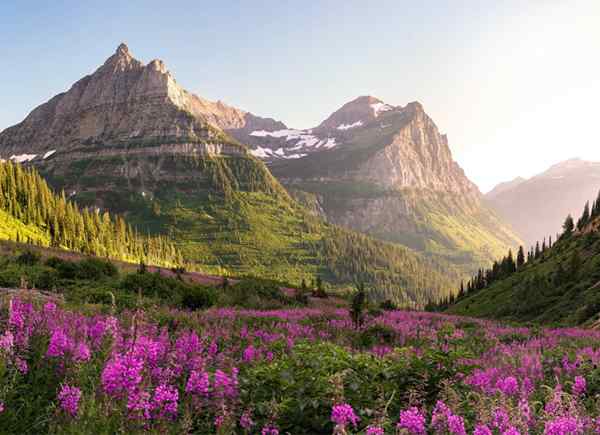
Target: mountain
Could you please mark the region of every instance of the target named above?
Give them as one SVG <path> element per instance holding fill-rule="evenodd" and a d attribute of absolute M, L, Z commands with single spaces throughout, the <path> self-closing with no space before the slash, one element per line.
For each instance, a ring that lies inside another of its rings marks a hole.
<path fill-rule="evenodd" d="M 184 257 L 203 270 L 217 274 L 254 275 L 296 283 L 319 275 L 332 285 L 343 286 L 360 280 L 375 288 L 376 297 L 393 299 L 399 303 L 416 305 L 449 292 L 461 272 L 440 258 L 426 258 L 403 246 L 379 241 L 325 222 L 297 203 L 271 174 L 263 162 L 230 134 L 279 129 L 286 126 L 271 119 L 259 117 L 219 102 L 213 103 L 185 91 L 175 80 L 161 60 L 154 60 L 146 65 L 134 58 L 126 45 L 122 44 L 95 72 L 79 80 L 67 91 L 36 108 L 20 123 L 0 133 L 0 156 L 35 167 L 57 191 L 64 190 L 70 199 L 84 206 L 110 210 L 121 214 L 140 231 L 167 236 L 176 241 Z"/>
<path fill-rule="evenodd" d="M 506 182 L 502 182 L 497 185 L 491 190 L 484 195 L 487 200 L 491 200 L 505 192 L 509 191 L 515 188 L 526 180 L 525 178 L 521 177 L 517 177 L 512 180 Z"/>
<path fill-rule="evenodd" d="M 573 231 L 565 231 L 550 248 L 546 243 L 537 251 L 530 252 L 524 265 L 508 264 L 506 259 L 498 266 L 484 274 L 482 279 L 474 279 L 472 289 L 447 309 L 449 313 L 464 315 L 518 321 L 529 321 L 562 325 L 592 324 L 598 322 L 600 311 L 600 244 L 600 210 L 597 202 L 592 209 L 591 217 L 579 219 L 580 228 Z"/>
<path fill-rule="evenodd" d="M 583 204 L 588 200 L 594 200 L 600 188 L 600 162 L 593 162 L 576 159 L 572 159 L 557 164 L 540 174 L 505 187 L 498 186 L 485 196 L 487 202 L 501 216 L 512 225 L 515 230 L 529 246 L 542 239 L 561 231 L 562 223 L 567 215 L 578 216 L 581 212 Z"/>
<path fill-rule="evenodd" d="M 484 265 L 520 243 L 512 231 L 483 201 L 479 190 L 466 176 L 458 164 L 453 160 L 446 136 L 441 134 L 420 103 L 413 102 L 404 106 L 393 106 L 371 96 L 362 96 L 344 105 L 316 127 L 308 130 L 298 130 L 287 127 L 275 130 L 260 130 L 242 133 L 237 130 L 227 130 L 240 141 L 251 145 L 253 154 L 267 162 L 272 172 L 296 198 L 315 213 L 333 223 L 366 233 L 383 240 L 400 243 L 433 257 L 444 258 L 469 273 Z"/>

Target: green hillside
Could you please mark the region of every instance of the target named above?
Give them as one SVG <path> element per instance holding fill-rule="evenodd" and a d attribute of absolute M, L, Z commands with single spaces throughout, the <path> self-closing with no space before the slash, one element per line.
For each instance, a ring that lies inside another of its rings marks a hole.
<path fill-rule="evenodd" d="M 492 271 L 488 271 L 468 284 L 473 288 L 448 308 L 448 312 L 455 314 L 520 321 L 529 321 L 570 325 L 595 322 L 600 311 L 600 233 L 598 229 L 600 219 L 595 210 L 590 217 L 583 217 L 579 222 L 579 229 L 572 232 L 567 229 L 555 244 L 547 248 L 545 242 L 528 254 L 526 260 L 519 260 L 519 255 L 514 258 L 506 258 Z"/>
<path fill-rule="evenodd" d="M 115 217 L 106 212 L 80 210 L 76 204 L 66 199 L 64 194 L 56 195 L 34 169 L 25 169 L 19 165 L 9 162 L 0 164 L 0 239 L 24 242 L 44 246 L 51 246 L 93 255 L 134 262 L 142 261 L 153 264 L 171 266 L 182 263 L 181 256 L 176 247 L 163 236 L 149 237 L 141 236 L 119 216 Z"/>
<path fill-rule="evenodd" d="M 78 203 L 88 206 L 102 206 L 126 216 L 127 220 L 142 232 L 167 235 L 175 240 L 184 256 L 197 269 L 216 274 L 251 275 L 299 284 L 303 278 L 309 281 L 318 275 L 333 286 L 348 286 L 358 280 L 365 281 L 377 295 L 408 305 L 421 305 L 429 299 L 448 294 L 461 277 L 460 271 L 441 259 L 430 260 L 400 245 L 382 242 L 330 225 L 311 215 L 303 207 L 293 200 L 262 163 L 248 154 L 193 157 L 170 154 L 145 154 L 123 152 L 119 157 L 97 155 L 88 159 L 51 159 L 39 169 L 56 188 L 72 192 Z M 133 175 L 124 179 L 123 173 Z"/>

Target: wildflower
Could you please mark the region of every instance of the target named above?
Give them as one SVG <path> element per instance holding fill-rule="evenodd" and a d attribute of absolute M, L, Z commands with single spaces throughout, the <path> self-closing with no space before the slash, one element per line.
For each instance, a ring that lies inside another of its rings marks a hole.
<path fill-rule="evenodd" d="M 353 408 L 349 404 L 343 403 L 345 404 L 336 405 L 333 407 L 331 415 L 331 421 L 335 423 L 340 426 L 346 426 L 351 422 L 355 428 L 360 419 L 354 412 Z"/>
<path fill-rule="evenodd" d="M 279 435 L 279 431 L 276 427 L 271 425 L 268 425 L 262 428 L 261 435 Z"/>
<path fill-rule="evenodd" d="M 4 402 L 0 402 L 0 413 L 4 412 L 5 408 Z"/>
<path fill-rule="evenodd" d="M 133 391 L 142 380 L 142 372 L 144 365 L 144 361 L 130 354 L 124 356 L 117 354 L 114 358 L 107 363 L 103 370 L 101 377 L 101 381 L 105 392 L 114 396 L 118 396 L 123 393 Z"/>
<path fill-rule="evenodd" d="M 77 415 L 79 403 L 82 394 L 79 388 L 70 386 L 66 384 L 62 386 L 60 391 L 58 395 L 58 399 L 60 403 L 61 408 L 68 414 L 74 417 Z"/>
<path fill-rule="evenodd" d="M 242 358 L 244 362 L 248 363 L 253 361 L 257 356 L 257 352 L 254 346 L 250 345 L 244 350 Z"/>
<path fill-rule="evenodd" d="M 129 395 L 127 403 L 127 408 L 130 413 L 134 414 L 138 414 L 143 419 L 147 420 L 151 419 L 151 412 L 152 406 L 150 402 L 150 394 L 145 391 L 132 391 Z"/>
<path fill-rule="evenodd" d="M 91 356 L 91 353 L 89 347 L 83 342 L 81 342 L 76 346 L 73 357 L 75 361 L 80 362 L 84 362 L 89 360 Z"/>
<path fill-rule="evenodd" d="M 231 376 L 229 376 L 221 370 L 216 370 L 215 375 L 214 384 L 214 388 L 218 395 L 221 397 L 233 398 L 237 396 L 237 390 L 238 382 L 237 375 L 238 371 L 235 367 L 232 371 Z"/>
<path fill-rule="evenodd" d="M 482 424 L 478 424 L 475 428 L 473 435 L 492 435 L 492 432 L 487 425 Z"/>
<path fill-rule="evenodd" d="M 516 394 L 518 391 L 519 386 L 516 378 L 512 376 L 509 376 L 503 379 L 499 379 L 496 384 L 496 388 L 504 394 L 510 396 Z"/>
<path fill-rule="evenodd" d="M 69 339 L 62 329 L 55 329 L 52 333 L 48 347 L 46 355 L 49 357 L 60 357 L 64 355 L 68 351 L 70 347 Z"/>
<path fill-rule="evenodd" d="M 13 349 L 14 345 L 14 337 L 13 333 L 9 330 L 7 330 L 4 334 L 0 336 L 0 350 L 4 350 L 7 353 L 11 353 Z"/>
<path fill-rule="evenodd" d="M 383 435 L 385 434 L 384 429 L 378 426 L 369 426 L 366 430 L 366 435 Z"/>
<path fill-rule="evenodd" d="M 569 416 L 562 416 L 552 420 L 545 422 L 544 433 L 546 435 L 578 435 L 584 433 L 584 426 L 582 422 L 575 417 Z"/>
<path fill-rule="evenodd" d="M 573 384 L 572 391 L 573 395 L 578 396 L 585 394 L 587 385 L 586 384 L 586 380 L 584 377 L 580 376 L 576 376 Z"/>
<path fill-rule="evenodd" d="M 199 394 L 204 396 L 208 396 L 209 392 L 210 384 L 208 373 L 204 372 L 193 371 L 190 376 L 186 385 L 185 392 L 192 394 Z"/>
<path fill-rule="evenodd" d="M 448 428 L 451 434 L 458 435 L 466 435 L 466 432 L 463 418 L 457 415 L 450 415 L 448 418 Z"/>
<path fill-rule="evenodd" d="M 416 435 L 425 434 L 425 416 L 415 407 L 413 407 L 408 409 L 401 412 L 397 426 L 398 429 L 403 429 L 407 431 L 411 434 Z"/>
<path fill-rule="evenodd" d="M 249 411 L 244 411 L 241 416 L 240 418 L 240 422 L 239 423 L 242 428 L 248 431 L 255 424 L 251 417 L 251 415 Z"/>
<path fill-rule="evenodd" d="M 506 430 L 502 432 L 502 435 L 520 435 L 520 433 L 518 429 L 513 426 L 511 426 Z"/>
<path fill-rule="evenodd" d="M 159 411 L 159 417 L 168 417 L 172 418 L 176 416 L 178 408 L 179 391 L 173 386 L 161 384 L 155 390 L 153 400 L 153 408 Z"/>

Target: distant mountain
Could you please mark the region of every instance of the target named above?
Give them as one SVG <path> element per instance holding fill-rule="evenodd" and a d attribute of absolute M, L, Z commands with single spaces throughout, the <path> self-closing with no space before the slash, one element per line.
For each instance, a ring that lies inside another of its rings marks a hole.
<path fill-rule="evenodd" d="M 500 264 L 491 272 L 485 273 L 480 286 L 467 293 L 447 310 L 453 314 L 518 321 L 530 321 L 561 325 L 594 324 L 598 326 L 600 319 L 600 268 L 600 209 L 594 206 L 591 218 L 582 224 L 582 228 L 562 235 L 551 247 L 546 249 L 540 248 L 538 253 L 531 252 L 527 261 L 513 272 L 515 265 L 507 267 Z M 580 161 L 570 161 L 553 167 L 550 172 L 554 174 L 564 174 L 564 170 L 587 165 Z M 575 222 L 580 219 L 577 215 Z M 579 208 L 584 209 L 581 203 Z"/>
<path fill-rule="evenodd" d="M 515 188 L 526 180 L 525 178 L 521 177 L 517 177 L 510 181 L 500 183 L 487 193 L 485 195 L 486 199 L 490 200 L 505 192 Z"/>
<path fill-rule="evenodd" d="M 501 216 L 507 220 L 529 246 L 560 231 L 565 217 L 569 214 L 576 217 L 582 213 L 584 202 L 594 200 L 600 188 L 600 162 L 593 162 L 576 159 L 572 159 L 557 164 L 540 174 L 529 179 L 518 182 L 503 183 L 484 196 L 487 201 L 497 212 Z"/>
<path fill-rule="evenodd" d="M 239 141 L 251 144 L 253 154 L 265 160 L 273 173 L 299 201 L 331 222 L 369 234 L 381 239 L 404 244 L 432 256 L 445 258 L 470 273 L 518 244 L 520 239 L 483 203 L 481 194 L 452 157 L 446 136 L 441 134 L 420 103 L 413 102 L 403 106 L 390 105 L 372 96 L 362 96 L 344 105 L 316 127 L 308 130 L 283 129 L 270 131 L 263 130 L 247 132 L 243 135 L 230 131 Z"/>
<path fill-rule="evenodd" d="M 218 102 L 210 102 L 188 92 L 177 83 L 162 61 L 154 60 L 146 65 L 134 58 L 126 45 L 122 44 L 95 72 L 79 80 L 67 91 L 36 108 L 20 123 L 0 133 L 0 157 L 34 165 L 55 189 L 64 189 L 69 198 L 82 205 L 120 213 L 144 233 L 167 235 L 176 241 L 185 257 L 207 271 L 220 274 L 257 275 L 297 283 L 303 278 L 309 280 L 317 274 L 333 285 L 351 285 L 357 280 L 364 281 L 378 298 L 390 298 L 397 302 L 414 306 L 447 293 L 460 276 L 460 271 L 442 258 L 426 258 L 403 246 L 384 242 L 326 223 L 292 199 L 260 159 L 256 159 L 257 147 L 248 148 L 232 137 L 264 139 L 258 132 L 284 130 L 286 125 L 268 118 L 262 118 Z"/>

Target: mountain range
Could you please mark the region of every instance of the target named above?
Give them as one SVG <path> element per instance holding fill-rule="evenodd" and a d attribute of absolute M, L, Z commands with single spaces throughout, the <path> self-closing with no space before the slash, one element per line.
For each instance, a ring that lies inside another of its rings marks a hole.
<path fill-rule="evenodd" d="M 481 193 L 452 158 L 448 142 L 418 102 L 395 107 L 367 95 L 348 102 L 313 129 L 299 131 L 269 117 L 261 117 L 223 103 L 208 101 L 181 88 L 160 59 L 144 64 L 135 58 L 124 43 L 95 72 L 82 78 L 69 89 L 33 110 L 22 122 L 0 133 L 0 157 L 35 167 L 51 185 L 82 205 L 122 214 L 139 230 L 155 234 L 166 234 L 177 242 L 184 256 L 206 270 L 219 273 L 254 274 L 296 281 L 317 273 L 333 284 L 346 284 L 360 278 L 399 300 L 420 301 L 448 291 L 455 281 L 517 245 L 520 240 L 484 202 Z"/>
<path fill-rule="evenodd" d="M 571 159 L 554 165 L 545 171 L 528 179 L 519 177 L 509 182 L 500 184 L 485 195 L 486 202 L 504 219 L 512 225 L 518 235 L 530 246 L 550 237 L 555 238 L 556 234 L 562 231 L 562 224 L 568 214 L 577 219 L 581 214 L 586 201 L 592 202 L 596 197 L 600 188 L 600 162 L 594 162 L 577 159 Z"/>

